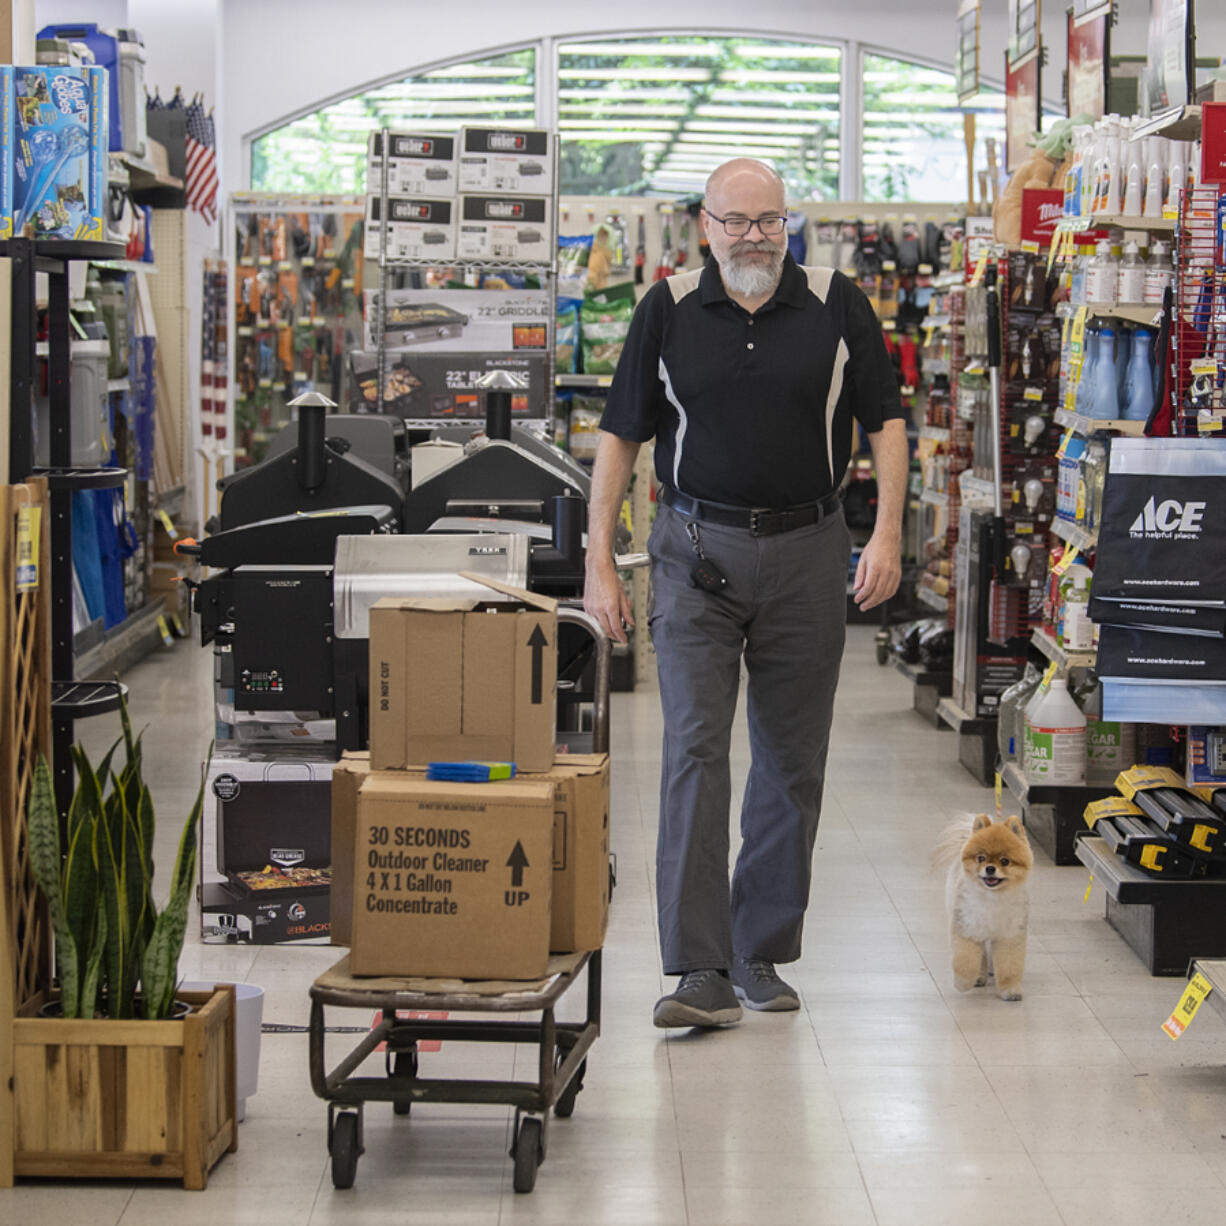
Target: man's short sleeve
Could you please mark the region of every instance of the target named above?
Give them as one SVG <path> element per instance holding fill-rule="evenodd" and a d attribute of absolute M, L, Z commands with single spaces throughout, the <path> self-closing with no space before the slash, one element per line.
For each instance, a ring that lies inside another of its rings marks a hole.
<path fill-rule="evenodd" d="M 599 429 L 628 440 L 646 442 L 655 436 L 660 413 L 666 404 L 659 375 L 660 352 L 663 330 L 663 313 L 672 302 L 665 282 L 661 281 L 652 287 L 637 306 L 630 324 L 626 341 L 615 371 Z"/>
<path fill-rule="evenodd" d="M 901 403 L 897 377 L 883 338 L 880 324 L 865 294 L 848 278 L 847 342 L 850 352 L 848 371 L 854 390 L 854 415 L 868 433 L 879 431 L 886 420 L 906 417 Z"/>

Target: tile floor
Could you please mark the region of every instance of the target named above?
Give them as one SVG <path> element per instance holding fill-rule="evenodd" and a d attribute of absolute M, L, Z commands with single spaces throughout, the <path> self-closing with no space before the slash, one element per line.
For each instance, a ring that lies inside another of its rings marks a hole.
<path fill-rule="evenodd" d="M 613 696 L 614 840 L 619 872 L 605 959 L 604 1024 L 573 1119 L 551 1122 L 548 1155 L 530 1197 L 512 1191 L 508 1111 L 496 1107 L 417 1108 L 408 1120 L 372 1107 L 354 1189 L 333 1190 L 325 1150 L 325 1108 L 308 1087 L 304 1035 L 264 1035 L 259 1093 L 250 1099 L 237 1153 L 224 1158 L 203 1194 L 148 1183 L 75 1186 L 29 1181 L 0 1194 L 0 1220 L 13 1223 L 66 1217 L 101 1226 L 372 1223 L 609 1223 L 709 1226 L 753 1224 L 1075 1226 L 1221 1225 L 1226 1197 L 1226 1029 L 1210 1009 L 1176 1045 L 1158 1029 L 1179 994 L 1177 981 L 1152 978 L 1103 920 L 1101 895 L 1083 903 L 1087 875 L 1080 867 L 1053 868 L 1039 852 L 1033 879 L 1033 921 L 1024 1002 L 1009 1005 L 984 992 L 959 996 L 948 971 L 941 882 L 926 869 L 932 837 L 957 810 L 981 810 L 993 800 L 957 763 L 952 733 L 935 731 L 910 710 L 910 687 L 894 670 L 875 664 L 871 626 L 849 632 L 803 960 L 789 970 L 804 999 L 797 1014 L 748 1014 L 741 1025 L 714 1033 L 655 1031 L 650 1008 L 662 990 L 651 892 L 660 721 L 654 691 Z M 172 856 L 173 814 L 186 813 L 210 730 L 207 653 L 184 643 L 143 663 L 128 676 L 135 721 L 147 724 L 147 770 L 163 820 L 161 864 Z M 186 978 L 227 977 L 264 986 L 268 1022 L 305 1024 L 308 983 L 337 956 L 330 947 L 207 947 L 190 942 L 180 967 Z M 446 1075 L 474 1068 L 507 1077 L 528 1049 L 444 1046 L 422 1062 Z M 734 740 L 734 781 L 743 785 L 748 751 L 742 723 Z M 335 1036 L 334 1053 L 348 1051 L 354 1036 Z M 347 1025 L 363 1020 L 351 1011 L 328 1018 Z M 106 732 L 90 727 L 91 744 L 102 746 Z"/>

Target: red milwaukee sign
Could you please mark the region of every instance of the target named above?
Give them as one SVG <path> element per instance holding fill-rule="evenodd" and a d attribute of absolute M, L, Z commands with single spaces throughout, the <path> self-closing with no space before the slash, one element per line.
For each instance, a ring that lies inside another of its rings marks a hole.
<path fill-rule="evenodd" d="M 1026 188 L 1023 192 L 1021 222 L 1021 240 L 1037 242 L 1042 247 L 1049 246 L 1053 238 L 1055 229 L 1063 214 L 1063 189 L 1042 189 Z"/>

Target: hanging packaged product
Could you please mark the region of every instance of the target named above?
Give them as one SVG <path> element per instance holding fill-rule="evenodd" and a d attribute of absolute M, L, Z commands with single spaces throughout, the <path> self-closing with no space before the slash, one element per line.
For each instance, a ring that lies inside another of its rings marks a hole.
<path fill-rule="evenodd" d="M 368 135 L 367 192 L 372 195 L 380 194 L 437 197 L 454 195 L 457 190 L 457 141 L 454 135 L 416 133 L 389 131 L 386 167 L 386 183 L 384 183 L 383 132 L 379 130 Z"/>
<path fill-rule="evenodd" d="M 107 73 L 99 67 L 49 66 L 0 68 L 0 153 L 6 169 L 0 176 L 0 238 L 103 240 L 107 210 L 108 140 L 108 98 Z"/>
<path fill-rule="evenodd" d="M 558 298 L 555 331 L 555 371 L 559 374 L 568 374 L 577 373 L 578 366 L 580 337 L 579 330 L 579 302 L 573 299 Z"/>
<path fill-rule="evenodd" d="M 573 457 L 580 460 L 591 461 L 595 459 L 599 438 L 599 427 L 604 407 L 603 397 L 586 396 L 576 393 L 573 399 L 568 432 L 568 450 Z"/>
<path fill-rule="evenodd" d="M 1043 786 L 1080 786 L 1084 783 L 1086 746 L 1086 719 L 1068 692 L 1067 677 L 1053 677 L 1047 691 L 1028 709 L 1028 724 L 1026 774 L 1029 784 Z"/>
<path fill-rule="evenodd" d="M 613 374 L 627 337 L 635 303 L 633 285 L 628 283 L 585 298 L 580 309 L 582 338 L 583 368 L 585 374 Z"/>

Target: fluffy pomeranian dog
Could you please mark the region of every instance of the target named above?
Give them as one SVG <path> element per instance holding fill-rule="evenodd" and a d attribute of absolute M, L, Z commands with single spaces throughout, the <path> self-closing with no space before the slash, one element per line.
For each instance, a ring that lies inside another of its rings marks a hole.
<path fill-rule="evenodd" d="M 960 992 L 985 984 L 993 976 L 1001 1000 L 1020 1000 L 1026 950 L 1029 902 L 1026 882 L 1032 865 L 1031 851 L 1020 819 L 1014 815 L 999 824 L 983 814 L 956 822 L 947 829 L 933 857 L 934 868 L 947 869 L 946 892 L 955 985 Z"/>

